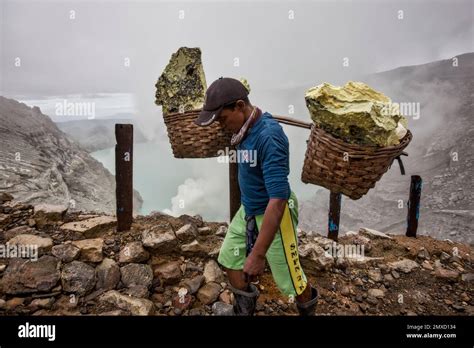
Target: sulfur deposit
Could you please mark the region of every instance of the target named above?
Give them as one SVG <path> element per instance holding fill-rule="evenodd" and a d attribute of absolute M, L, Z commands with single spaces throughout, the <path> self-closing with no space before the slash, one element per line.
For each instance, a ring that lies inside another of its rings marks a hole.
<path fill-rule="evenodd" d="M 392 102 L 390 98 L 361 82 L 349 82 L 342 87 L 336 86 L 326 83 L 311 88 L 306 92 L 305 99 L 312 118 L 316 125 L 322 128 L 334 136 L 350 143 L 364 145 L 374 145 L 382 147 L 386 146 L 397 145 L 407 132 L 407 119 L 399 113 L 398 104 Z"/>
<path fill-rule="evenodd" d="M 207 87 L 204 71 L 201 59 L 201 50 L 198 48 L 193 48 L 181 47 L 174 53 L 165 69 L 155 85 L 156 89 L 155 99 L 155 103 L 162 106 L 163 115 L 180 112 L 184 112 L 196 109 L 201 109 L 204 102 L 204 98 Z"/>

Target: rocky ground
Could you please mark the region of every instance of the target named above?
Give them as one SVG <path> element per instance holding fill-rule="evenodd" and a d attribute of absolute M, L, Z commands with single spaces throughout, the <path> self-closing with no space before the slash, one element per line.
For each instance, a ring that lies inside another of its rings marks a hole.
<path fill-rule="evenodd" d="M 136 217 L 130 231 L 116 233 L 116 219 L 112 216 L 68 211 L 61 207 L 44 205 L 37 207 L 13 202 L 11 195 L 0 193 L 0 248 L 3 253 L 0 257 L 0 315 L 228 315 L 231 311 L 232 294 L 227 287 L 227 279 L 216 263 L 219 247 L 227 231 L 226 223 L 205 222 L 198 216 L 183 215 L 177 218 L 159 213 Z M 470 246 L 446 240 L 442 241 L 424 236 L 415 239 L 397 235 L 390 235 L 368 229 L 362 229 L 357 232 L 350 232 L 341 238 L 337 246 L 345 245 L 363 253 L 364 257 L 355 258 L 346 252 L 345 257 L 334 251 L 334 242 L 312 231 L 299 231 L 301 261 L 310 280 L 320 291 L 320 300 L 317 309 L 317 315 L 474 315 L 472 251 Z M 279 294 L 268 269 L 257 284 L 261 293 L 257 308 L 257 315 L 296 315 L 297 311 L 292 300 Z M 39 259 L 15 258 L 11 248 L 19 245 L 36 245 Z M 5 254 L 7 244 L 10 255 Z"/>

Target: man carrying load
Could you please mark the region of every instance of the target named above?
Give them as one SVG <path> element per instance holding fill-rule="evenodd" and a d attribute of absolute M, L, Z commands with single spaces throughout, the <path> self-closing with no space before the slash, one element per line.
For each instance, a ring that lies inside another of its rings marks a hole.
<path fill-rule="evenodd" d="M 236 315 L 253 315 L 259 293 L 252 281 L 264 272 L 266 259 L 271 269 L 273 277 L 280 291 L 291 299 L 295 299 L 299 314 L 305 316 L 314 315 L 318 294 L 317 290 L 309 284 L 299 261 L 297 235 L 296 231 L 298 223 L 298 201 L 288 182 L 289 166 L 289 143 L 283 129 L 270 113 L 261 111 L 258 107 L 252 105 L 248 98 L 249 90 L 237 79 L 221 77 L 212 83 L 206 92 L 203 110 L 195 122 L 199 126 L 207 126 L 217 120 L 222 127 L 233 132 L 232 145 L 236 145 L 236 149 L 244 154 L 253 153 L 257 164 L 242 160 L 238 164 L 238 178 L 241 194 L 241 205 L 231 222 L 217 260 L 226 270 L 234 296 L 234 311 Z"/>

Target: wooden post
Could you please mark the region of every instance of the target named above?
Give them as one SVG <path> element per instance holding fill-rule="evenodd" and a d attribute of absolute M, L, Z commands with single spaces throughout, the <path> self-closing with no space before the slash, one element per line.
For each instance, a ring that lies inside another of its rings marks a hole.
<path fill-rule="evenodd" d="M 132 215 L 133 209 L 133 124 L 115 124 L 115 135 L 117 143 L 115 147 L 115 167 L 116 189 L 116 204 L 117 226 L 117 231 L 125 231 L 130 229 L 133 217 Z"/>
<path fill-rule="evenodd" d="M 338 238 L 339 226 L 340 219 L 341 199 L 341 193 L 335 193 L 331 191 L 330 196 L 329 208 L 328 221 L 328 238 L 333 240 L 337 242 Z"/>
<path fill-rule="evenodd" d="M 230 222 L 238 210 L 240 206 L 241 202 L 240 188 L 238 182 L 238 163 L 229 163 L 229 188 L 230 210 Z"/>
<path fill-rule="evenodd" d="M 407 227 L 406 236 L 411 237 L 416 237 L 417 230 L 419 217 L 420 206 L 420 202 L 422 186 L 422 181 L 421 177 L 417 175 L 411 176 L 410 194 L 409 199 L 408 206 Z"/>

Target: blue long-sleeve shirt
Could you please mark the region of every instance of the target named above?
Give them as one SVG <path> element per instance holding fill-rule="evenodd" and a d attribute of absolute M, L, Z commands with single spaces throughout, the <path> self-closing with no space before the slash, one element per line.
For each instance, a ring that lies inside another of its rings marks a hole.
<path fill-rule="evenodd" d="M 236 146 L 241 159 L 238 163 L 238 177 L 241 194 L 241 201 L 247 215 L 259 215 L 264 213 L 270 198 L 276 198 L 289 199 L 291 192 L 288 177 L 290 171 L 289 166 L 289 144 L 288 139 L 279 123 L 274 119 L 270 113 L 264 112 L 248 131 L 246 136 L 242 142 Z"/>

